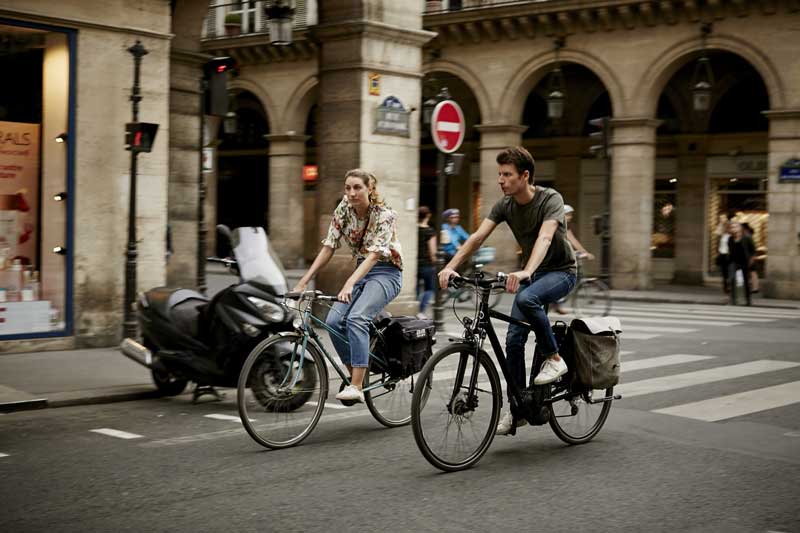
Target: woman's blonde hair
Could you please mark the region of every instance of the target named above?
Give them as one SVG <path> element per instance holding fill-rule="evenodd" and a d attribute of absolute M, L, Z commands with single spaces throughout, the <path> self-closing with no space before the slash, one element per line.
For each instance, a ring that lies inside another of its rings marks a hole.
<path fill-rule="evenodd" d="M 363 169 L 358 168 L 352 169 L 346 172 L 345 176 L 345 180 L 350 177 L 356 177 L 360 179 L 369 190 L 369 200 L 371 204 L 383 205 L 385 203 L 378 193 L 377 184 L 377 179 L 374 174 Z"/>

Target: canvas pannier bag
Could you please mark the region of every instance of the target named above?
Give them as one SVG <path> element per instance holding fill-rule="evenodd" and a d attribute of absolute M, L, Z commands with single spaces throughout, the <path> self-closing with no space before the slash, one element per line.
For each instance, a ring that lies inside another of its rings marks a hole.
<path fill-rule="evenodd" d="M 612 317 L 595 317 L 591 318 L 574 319 L 570 325 L 568 337 L 569 349 L 574 367 L 574 380 L 580 385 L 587 389 L 606 389 L 617 384 L 619 380 L 620 366 L 620 339 L 621 327 L 619 319 Z"/>
<path fill-rule="evenodd" d="M 419 372 L 432 353 L 433 340 L 435 329 L 432 319 L 421 319 L 411 316 L 396 316 L 382 320 L 379 326 L 380 335 L 375 350 L 375 354 L 385 364 L 377 363 L 378 367 L 385 366 L 384 370 L 392 377 L 402 379 Z"/>

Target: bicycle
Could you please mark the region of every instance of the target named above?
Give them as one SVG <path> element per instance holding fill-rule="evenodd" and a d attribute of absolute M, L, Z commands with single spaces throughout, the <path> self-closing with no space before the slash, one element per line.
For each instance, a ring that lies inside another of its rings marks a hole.
<path fill-rule="evenodd" d="M 336 297 L 325 295 L 318 291 L 286 294 L 283 304 L 289 311 L 297 314 L 293 323 L 294 331 L 277 333 L 256 346 L 248 356 L 239 375 L 237 401 L 240 418 L 247 433 L 262 446 L 273 449 L 287 448 L 298 444 L 310 435 L 321 417 L 328 393 L 329 376 L 325 359 L 342 380 L 341 388 L 350 383 L 349 377 L 325 348 L 314 326 L 319 326 L 346 342 L 345 338 L 311 313 L 312 305 L 316 302 L 326 304 L 338 301 Z M 378 422 L 387 427 L 399 427 L 410 423 L 409 401 L 414 388 L 414 375 L 400 379 L 389 374 L 387 361 L 375 352 L 382 339 L 383 330 L 377 317 L 370 325 L 370 367 L 364 379 L 363 390 L 367 409 Z M 290 300 L 297 300 L 297 306 L 288 305 Z M 342 401 L 346 406 L 356 403 Z"/>
<path fill-rule="evenodd" d="M 475 465 L 487 451 L 494 438 L 502 405 L 502 390 L 496 366 L 482 346 L 487 336 L 512 397 L 510 408 L 515 422 L 511 434 L 515 434 L 517 421 L 523 419 L 535 426 L 549 423 L 552 430 L 566 444 L 583 444 L 595 437 L 607 419 L 613 401 L 622 397 L 613 393 L 613 387 L 600 391 L 587 390 L 579 385 L 571 370 L 554 383 L 521 389 L 513 382 L 504 353 L 490 318 L 529 328 L 530 324 L 490 309 L 487 300 L 492 290 L 505 285 L 507 277 L 503 272 L 492 278 L 479 271 L 471 278 L 452 278 L 451 285 L 472 285 L 481 297 L 474 316 L 461 319 L 464 329 L 462 338 L 435 353 L 424 366 L 417 379 L 426 386 L 416 389 L 412 398 L 411 419 L 415 440 L 423 456 L 434 466 L 445 471 L 459 471 Z M 531 374 L 531 383 L 544 359 L 536 349 Z M 556 332 L 558 344 L 562 346 L 568 329 L 562 321 Z"/>
<path fill-rule="evenodd" d="M 583 260 L 588 254 L 578 253 L 577 256 L 578 280 L 574 288 L 568 295 L 558 302 L 560 304 L 569 302 L 572 313 L 575 317 L 592 316 L 607 316 L 610 312 L 612 303 L 610 291 L 608 285 L 598 277 L 583 277 Z"/>

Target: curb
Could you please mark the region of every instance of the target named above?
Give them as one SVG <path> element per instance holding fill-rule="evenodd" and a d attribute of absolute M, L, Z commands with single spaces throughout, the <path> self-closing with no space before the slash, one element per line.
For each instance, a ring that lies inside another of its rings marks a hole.
<path fill-rule="evenodd" d="M 57 393 L 49 395 L 45 398 L 0 403 L 0 413 L 9 413 L 30 410 L 111 403 L 158 398 L 162 396 L 152 385 L 143 385 L 141 386 L 126 386 Z"/>
<path fill-rule="evenodd" d="M 621 297 L 612 295 L 612 310 L 614 301 L 626 301 L 652 303 L 668 303 L 685 304 L 714 305 L 724 307 L 735 307 L 726 303 L 715 301 L 705 301 L 696 299 L 676 297 L 677 298 L 665 298 L 661 296 L 649 296 L 645 295 L 639 296 L 625 296 Z M 781 309 L 786 310 L 800 310 L 800 306 L 792 305 L 782 305 L 760 301 L 751 306 L 757 308 Z M 746 306 L 740 305 L 735 306 L 746 308 Z"/>

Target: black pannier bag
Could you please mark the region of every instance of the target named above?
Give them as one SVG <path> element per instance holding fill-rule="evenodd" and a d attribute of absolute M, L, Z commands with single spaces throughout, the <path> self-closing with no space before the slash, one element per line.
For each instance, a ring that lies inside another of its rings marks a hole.
<path fill-rule="evenodd" d="M 572 367 L 574 374 L 573 383 L 585 389 L 603 390 L 615 386 L 619 381 L 620 367 L 620 342 L 619 335 L 621 331 L 620 321 L 615 317 L 595 317 L 591 318 L 575 319 L 571 322 L 567 335 L 565 350 L 568 362 Z"/>
<path fill-rule="evenodd" d="M 378 326 L 379 334 L 375 348 L 374 353 L 379 359 L 373 367 L 373 371 L 384 370 L 393 378 L 403 379 L 419 372 L 432 353 L 433 340 L 435 329 L 432 319 L 421 319 L 411 316 L 395 316 L 383 319 Z"/>

